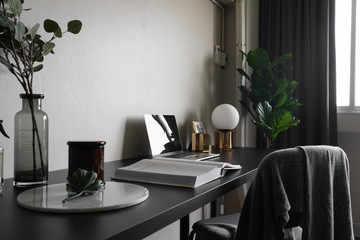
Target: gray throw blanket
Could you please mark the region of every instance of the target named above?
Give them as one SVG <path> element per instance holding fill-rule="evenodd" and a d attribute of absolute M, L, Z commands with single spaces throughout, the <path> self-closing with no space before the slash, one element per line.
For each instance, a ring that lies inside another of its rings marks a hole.
<path fill-rule="evenodd" d="M 349 175 L 349 168 L 347 156 L 340 148 L 327 146 L 307 146 L 276 151 L 264 158 L 259 167 L 257 174 L 245 200 L 237 231 L 236 240 L 258 240 L 298 239 L 292 227 L 302 226 L 302 240 L 353 240 L 352 220 L 350 196 Z"/>

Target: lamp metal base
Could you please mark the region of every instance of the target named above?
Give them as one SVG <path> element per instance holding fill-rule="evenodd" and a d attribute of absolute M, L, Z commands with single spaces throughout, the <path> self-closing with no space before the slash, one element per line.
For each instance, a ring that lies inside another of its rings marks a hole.
<path fill-rule="evenodd" d="M 214 135 L 215 148 L 223 149 L 226 150 L 230 150 L 232 149 L 233 135 L 231 130 L 226 130 L 228 131 L 216 131 Z"/>

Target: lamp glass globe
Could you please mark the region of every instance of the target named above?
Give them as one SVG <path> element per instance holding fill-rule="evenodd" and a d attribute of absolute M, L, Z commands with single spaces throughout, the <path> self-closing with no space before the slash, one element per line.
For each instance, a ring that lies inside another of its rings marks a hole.
<path fill-rule="evenodd" d="M 239 114 L 236 108 L 233 106 L 229 104 L 221 104 L 214 109 L 212 113 L 212 122 L 215 127 L 216 128 L 220 130 L 231 130 L 235 128 L 238 124 L 239 120 Z"/>

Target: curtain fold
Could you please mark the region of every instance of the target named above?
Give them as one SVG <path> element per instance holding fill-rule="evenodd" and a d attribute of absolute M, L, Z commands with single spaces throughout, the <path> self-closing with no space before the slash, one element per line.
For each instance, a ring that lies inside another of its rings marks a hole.
<path fill-rule="evenodd" d="M 337 145 L 337 122 L 336 89 L 335 44 L 335 0 L 259 0 L 259 46 L 267 50 L 270 60 L 272 60 L 286 53 L 290 52 L 294 55 L 287 64 L 295 69 L 287 74 L 288 79 L 295 79 L 298 83 L 295 95 L 303 105 L 295 115 L 301 120 L 300 125 L 288 129 L 280 134 L 273 144 L 275 148 L 293 147 L 299 145 L 322 144 L 333 145 Z"/>

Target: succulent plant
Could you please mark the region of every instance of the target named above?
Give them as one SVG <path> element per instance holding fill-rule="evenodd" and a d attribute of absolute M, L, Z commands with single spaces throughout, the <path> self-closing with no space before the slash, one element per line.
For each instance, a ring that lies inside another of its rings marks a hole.
<path fill-rule="evenodd" d="M 77 171 L 72 174 L 72 175 L 67 177 L 67 179 L 68 183 L 66 185 L 68 190 L 72 192 L 75 192 L 76 194 L 69 197 L 63 200 L 63 204 L 69 201 L 84 195 L 96 193 L 101 190 L 102 186 L 102 180 L 96 180 L 97 178 L 97 173 L 96 173 L 92 171 L 88 171 L 83 169 L 78 169 Z"/>

